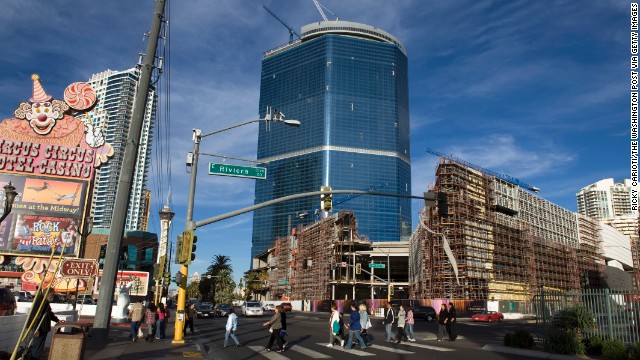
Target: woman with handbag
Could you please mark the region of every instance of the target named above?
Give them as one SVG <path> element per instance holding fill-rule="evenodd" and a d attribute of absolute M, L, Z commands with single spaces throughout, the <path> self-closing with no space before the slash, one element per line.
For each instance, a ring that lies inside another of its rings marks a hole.
<path fill-rule="evenodd" d="M 330 340 L 327 347 L 333 347 L 336 339 L 340 340 L 340 344 L 343 348 L 345 341 L 340 334 L 341 327 L 340 322 L 340 314 L 337 309 L 337 307 L 334 303 L 331 307 L 332 312 L 331 313 L 329 324 L 330 334 Z"/>
<path fill-rule="evenodd" d="M 270 330 L 271 334 L 269 341 L 265 350 L 270 351 L 275 339 L 278 344 L 278 348 L 277 352 L 283 352 L 284 348 L 282 343 L 282 339 L 280 336 L 280 330 L 282 329 L 281 316 L 280 314 L 281 308 L 280 306 L 276 306 L 275 309 L 274 314 L 269 321 L 262 324 L 263 327 L 270 326 Z"/>
<path fill-rule="evenodd" d="M 367 346 L 371 345 L 371 340 L 369 339 L 367 329 L 371 327 L 371 323 L 368 316 L 367 307 L 365 303 L 363 303 L 359 305 L 360 318 L 361 328 L 361 336 L 363 340 Z"/>
<path fill-rule="evenodd" d="M 145 340 L 151 342 L 154 340 L 154 336 L 156 319 L 157 314 L 155 305 L 150 301 L 145 312 L 145 323 L 147 326 L 147 335 L 145 336 Z"/>

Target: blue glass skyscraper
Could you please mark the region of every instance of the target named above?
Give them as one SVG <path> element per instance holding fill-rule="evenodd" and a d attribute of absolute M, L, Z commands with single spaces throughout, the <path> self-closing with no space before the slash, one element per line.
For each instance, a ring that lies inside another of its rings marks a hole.
<path fill-rule="evenodd" d="M 289 119 L 301 120 L 299 129 L 261 123 L 257 155 L 259 161 L 266 163 L 268 179 L 256 181 L 255 204 L 288 195 L 320 190 L 320 186 L 330 186 L 335 190 L 367 190 L 404 195 L 411 195 L 411 180 L 407 57 L 405 47 L 391 34 L 368 25 L 344 21 L 325 21 L 303 26 L 301 40 L 264 53 L 262 65 L 260 99 L 260 116 L 264 117 L 267 106 L 278 109 Z M 358 222 L 358 234 L 372 241 L 398 241 L 409 237 L 411 229 L 411 208 L 409 199 L 366 195 L 354 196 L 335 194 L 333 198 L 333 211 L 354 211 Z M 321 210 L 319 196 L 284 202 L 254 211 L 252 257 L 268 249 L 277 236 L 285 236 L 288 229 L 300 224 L 314 222 Z"/>

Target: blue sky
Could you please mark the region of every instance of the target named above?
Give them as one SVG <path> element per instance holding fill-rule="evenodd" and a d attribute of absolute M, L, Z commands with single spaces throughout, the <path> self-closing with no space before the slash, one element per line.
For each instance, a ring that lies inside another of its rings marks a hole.
<path fill-rule="evenodd" d="M 629 2 L 608 0 L 584 2 L 568 1 L 526 1 L 326 0 L 321 2 L 343 20 L 366 23 L 392 33 L 405 44 L 409 56 L 412 177 L 413 195 L 422 194 L 433 181 L 438 158 L 423 151 L 427 146 L 495 171 L 508 174 L 542 189 L 539 195 L 568 209 L 576 211 L 575 193 L 583 186 L 607 177 L 629 178 Z M 311 0 L 192 0 L 172 3 L 168 15 L 170 22 L 170 127 L 158 130 L 170 140 L 157 141 L 153 146 L 164 156 L 154 158 L 149 179 L 154 198 L 150 231 L 159 231 L 158 212 L 165 201 L 170 183 L 172 191 L 171 206 L 175 213 L 171 240 L 184 228 L 188 178 L 184 165 L 187 152 L 192 149 L 191 128 L 201 128 L 205 133 L 257 118 L 262 52 L 288 42 L 288 31 L 261 7 L 265 4 L 298 31 L 302 25 L 322 20 Z M 121 70 L 133 67 L 140 52 L 144 52 L 143 33 L 149 31 L 154 1 L 5 0 L 0 17 L 0 118 L 10 118 L 17 105 L 31 96 L 30 74 L 38 72 L 48 93 L 61 100 L 64 88 L 74 81 L 87 81 L 91 75 L 108 69 Z M 198 229 L 198 258 L 189 271 L 203 272 L 215 254 L 230 255 L 237 279 L 250 265 L 252 214 L 246 214 Z M 201 158 L 193 219 L 200 220 L 252 205 L 254 180 L 209 176 L 205 164 L 218 158 Z M 256 123 L 204 139 L 201 151 L 255 160 L 258 132 Z M 423 202 L 413 201 L 414 226 Z"/>

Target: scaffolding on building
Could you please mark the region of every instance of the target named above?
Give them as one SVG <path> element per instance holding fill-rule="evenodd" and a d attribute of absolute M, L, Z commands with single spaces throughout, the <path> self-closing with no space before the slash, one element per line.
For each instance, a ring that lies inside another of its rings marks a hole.
<path fill-rule="evenodd" d="M 271 293 L 284 296 L 288 299 L 325 300 L 333 298 L 336 286 L 353 286 L 357 283 L 364 283 L 363 279 L 356 279 L 354 271 L 358 251 L 370 250 L 372 244 L 367 240 L 359 237 L 357 233 L 357 222 L 354 214 L 350 212 L 340 212 L 307 226 L 302 226 L 292 230 L 292 234 L 286 238 L 279 238 L 274 242 L 273 249 L 274 264 L 270 279 Z"/>
<path fill-rule="evenodd" d="M 580 288 L 577 252 L 571 246 L 533 236 L 532 224 L 518 215 L 522 206 L 522 190 L 513 185 L 442 157 L 436 171 L 436 181 L 430 191 L 447 193 L 448 215 L 441 218 L 436 207 L 426 207 L 421 214 L 421 220 L 432 231 L 426 231 L 419 226 L 411 239 L 411 249 L 419 249 L 421 255 L 414 255 L 411 261 L 410 279 L 414 282 L 410 294 L 417 298 L 443 298 L 469 300 L 496 300 L 529 301 L 539 286 L 569 290 Z M 597 238 L 593 241 L 587 241 L 581 249 L 580 256 L 583 265 L 588 259 L 597 257 Z M 457 279 L 443 245 L 441 234 L 445 236 L 457 264 L 458 274 Z"/>

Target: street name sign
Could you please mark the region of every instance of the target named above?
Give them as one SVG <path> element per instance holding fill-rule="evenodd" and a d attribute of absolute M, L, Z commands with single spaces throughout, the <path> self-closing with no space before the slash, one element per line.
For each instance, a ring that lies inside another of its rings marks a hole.
<path fill-rule="evenodd" d="M 288 283 L 288 279 L 278 279 L 278 284 L 286 284 Z"/>
<path fill-rule="evenodd" d="M 385 268 L 385 264 L 381 263 L 369 263 L 369 268 Z"/>
<path fill-rule="evenodd" d="M 233 165 L 222 163 L 209 163 L 209 174 L 214 175 L 229 176 L 236 177 L 251 178 L 263 180 L 266 179 L 266 175 L 267 169 L 263 167 L 251 167 L 247 166 Z"/>

